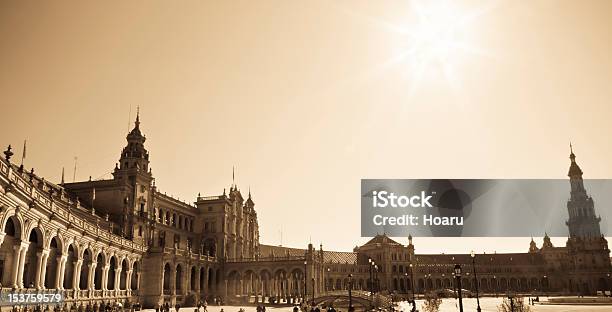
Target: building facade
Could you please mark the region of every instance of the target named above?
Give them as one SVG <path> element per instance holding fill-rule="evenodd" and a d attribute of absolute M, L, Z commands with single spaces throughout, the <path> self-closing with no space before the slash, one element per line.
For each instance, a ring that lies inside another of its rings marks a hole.
<path fill-rule="evenodd" d="M 317 250 L 310 243 L 306 249 L 292 248 L 260 244 L 255 204 L 250 193 L 245 198 L 234 183 L 219 195 L 197 197 L 193 204 L 181 201 L 163 193 L 156 186 L 138 116 L 134 127 L 126 137 L 127 143 L 120 153 L 111 179 L 53 183 L 11 162 L 12 151 L 8 148 L 0 162 L 0 278 L 3 292 L 24 292 L 45 291 L 62 292 L 69 307 L 109 301 L 138 302 L 149 308 L 168 302 L 192 305 L 202 299 L 230 302 L 297 302 L 348 288 L 377 291 L 404 296 L 454 287 L 453 266 L 461 263 L 467 270 L 474 263 L 472 274 L 463 275 L 463 288 L 479 288 L 484 294 L 537 291 L 564 294 L 589 294 L 610 288 L 610 260 L 607 242 L 601 234 L 593 200 L 584 187 L 581 170 L 572 151 L 569 175 L 571 197 L 567 204 L 569 237 L 565 247 L 554 247 L 547 235 L 539 249 L 533 239 L 527 253 L 462 255 L 436 255 L 416 254 L 411 236 L 405 246 L 382 234 L 350 252 L 324 251 L 322 244 Z"/>

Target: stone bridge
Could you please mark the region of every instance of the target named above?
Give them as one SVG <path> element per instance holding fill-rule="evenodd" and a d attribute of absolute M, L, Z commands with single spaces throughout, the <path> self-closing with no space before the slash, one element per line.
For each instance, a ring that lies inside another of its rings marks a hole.
<path fill-rule="evenodd" d="M 327 306 L 332 305 L 337 307 L 340 306 L 344 306 L 348 307 L 349 303 L 349 295 L 347 290 L 342 290 L 340 291 L 333 291 L 324 293 L 319 296 L 314 298 L 314 303 Z M 366 309 L 370 308 L 373 304 L 372 297 L 369 292 L 365 291 L 360 291 L 356 290 L 351 292 L 353 306 L 361 306 Z"/>

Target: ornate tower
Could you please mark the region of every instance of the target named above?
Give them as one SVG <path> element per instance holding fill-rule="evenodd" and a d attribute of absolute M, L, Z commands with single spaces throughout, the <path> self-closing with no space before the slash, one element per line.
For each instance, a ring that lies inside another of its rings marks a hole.
<path fill-rule="evenodd" d="M 137 113 L 135 126 L 127 136 L 127 146 L 123 148 L 119 163 L 115 168 L 113 175 L 115 180 L 128 187 L 128 191 L 124 194 L 124 202 L 122 226 L 126 236 L 137 241 L 147 242 L 148 233 L 148 222 L 150 207 L 152 207 L 152 185 L 153 179 L 149 165 L 149 154 L 144 145 L 146 138 L 141 133 L 140 128 L 139 113 Z"/>
<path fill-rule="evenodd" d="M 588 195 L 584 185 L 582 176 L 583 172 L 576 162 L 576 158 L 570 143 L 570 158 L 571 162 L 568 174 L 570 181 L 571 190 L 570 194 L 570 198 L 567 203 L 569 218 L 566 224 L 569 229 L 570 238 L 597 238 L 601 237 L 600 226 L 601 217 L 596 216 L 592 197 Z"/>

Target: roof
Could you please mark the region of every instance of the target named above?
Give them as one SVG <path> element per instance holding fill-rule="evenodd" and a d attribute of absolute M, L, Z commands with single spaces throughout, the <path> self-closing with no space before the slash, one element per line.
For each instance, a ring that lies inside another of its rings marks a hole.
<path fill-rule="evenodd" d="M 323 261 L 327 263 L 341 263 L 356 264 L 357 260 L 357 253 L 351 252 L 346 252 L 328 251 L 324 251 L 323 254 Z"/>
<path fill-rule="evenodd" d="M 364 246 L 379 244 L 381 244 L 396 245 L 401 246 L 401 244 L 395 241 L 389 237 L 385 234 L 379 234 L 363 245 Z"/>
<path fill-rule="evenodd" d="M 260 255 L 265 258 L 274 256 L 275 257 L 287 257 L 285 256 L 294 257 L 305 257 L 306 249 L 293 248 L 280 246 L 269 245 L 265 245 L 261 244 L 260 246 Z"/>

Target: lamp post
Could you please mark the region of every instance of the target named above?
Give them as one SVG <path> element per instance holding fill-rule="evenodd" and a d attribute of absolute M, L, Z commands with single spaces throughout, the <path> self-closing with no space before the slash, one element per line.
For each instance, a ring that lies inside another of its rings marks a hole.
<path fill-rule="evenodd" d="M 373 278 L 372 274 L 373 266 L 375 265 L 371 258 L 368 259 L 369 265 L 369 288 L 370 294 L 373 294 Z"/>
<path fill-rule="evenodd" d="M 456 273 L 452 272 L 452 278 L 453 284 L 452 282 L 453 290 L 453 298 L 457 300 L 458 299 L 457 295 L 456 286 L 457 283 L 456 282 L 455 274 Z"/>
<path fill-rule="evenodd" d="M 302 302 L 306 302 L 307 296 L 307 262 L 305 259 L 304 264 L 304 284 L 303 282 L 304 289 Z"/>
<path fill-rule="evenodd" d="M 378 272 L 378 266 L 376 263 L 374 266 L 375 272 L 374 270 L 375 276 L 375 286 L 374 291 L 377 292 L 379 291 L 379 287 Z"/>
<path fill-rule="evenodd" d="M 496 299 L 498 297 L 497 290 L 497 282 L 495 274 L 493 277 L 494 281 L 494 289 Z"/>
<path fill-rule="evenodd" d="M 459 302 L 459 306 L 460 312 L 463 312 L 462 296 L 461 289 L 462 288 L 461 283 L 461 265 L 457 264 L 456 263 L 454 270 L 455 276 L 457 280 L 458 296 Z"/>
<path fill-rule="evenodd" d="M 352 287 L 353 281 L 352 279 L 353 275 L 351 274 L 348 275 L 349 279 L 349 286 L 348 290 L 349 300 L 349 306 L 348 308 L 349 312 L 351 312 L 354 310 L 352 304 Z"/>
<path fill-rule="evenodd" d="M 544 283 L 543 287 L 544 293 L 547 297 L 548 295 L 548 291 L 549 285 L 547 277 L 547 275 L 544 275 L 543 277 Z"/>
<path fill-rule="evenodd" d="M 411 280 L 411 287 L 412 299 L 414 302 L 415 297 L 414 288 L 414 282 L 413 269 L 413 265 L 411 262 L 409 265 L 410 269 L 410 273 L 411 277 L 410 282 Z"/>
<path fill-rule="evenodd" d="M 479 292 L 478 281 L 476 272 L 475 267 L 475 254 L 473 250 L 471 253 L 471 254 L 473 270 L 474 279 L 475 283 L 476 296 L 477 302 L 477 312 L 481 312 L 481 308 L 479 304 Z"/>
<path fill-rule="evenodd" d="M 329 279 L 331 269 L 328 266 L 327 271 L 327 280 L 325 284 L 326 284 L 326 293 L 331 290 L 333 286 L 330 277 Z"/>
<path fill-rule="evenodd" d="M 508 300 L 509 298 L 510 304 L 511 312 L 514 312 L 514 298 L 513 294 L 509 293 L 508 296 Z"/>

